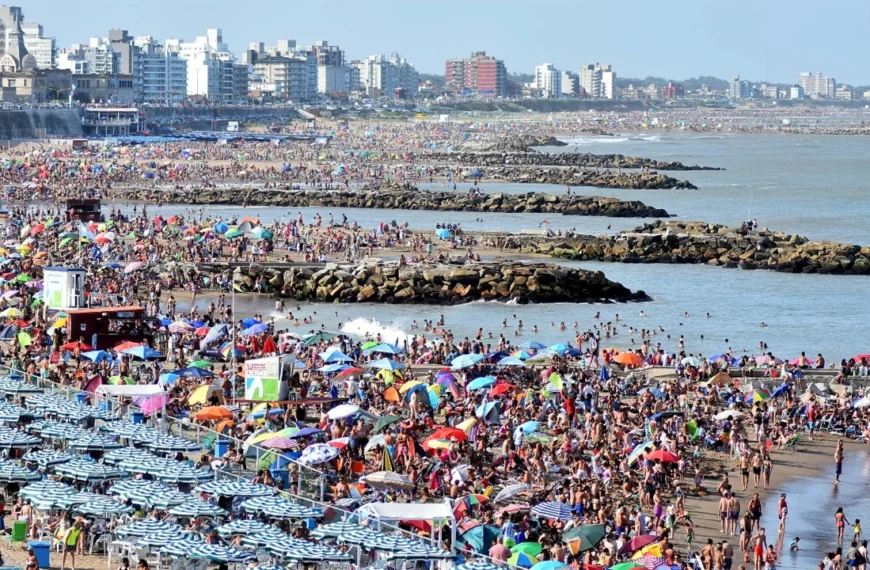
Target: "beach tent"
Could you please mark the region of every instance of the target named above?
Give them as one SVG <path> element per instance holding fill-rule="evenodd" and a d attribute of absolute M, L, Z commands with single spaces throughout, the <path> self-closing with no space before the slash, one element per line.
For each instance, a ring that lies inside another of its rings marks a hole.
<path fill-rule="evenodd" d="M 457 524 L 450 504 L 445 501 L 444 503 L 414 504 L 413 510 L 409 511 L 407 504 L 397 503 L 368 503 L 358 508 L 355 512 L 356 519 L 362 523 L 370 519 L 375 526 L 368 526 L 380 531 L 382 524 L 386 523 L 390 524 L 402 521 L 425 521 L 430 523 L 432 528 L 439 527 L 437 538 L 434 534 L 431 538 L 435 544 L 441 544 L 441 523 L 446 523 L 450 525 L 451 533 L 451 544 L 455 544 L 457 536 Z"/>
<path fill-rule="evenodd" d="M 102 384 L 96 388 L 95 394 L 98 402 L 101 398 L 116 401 L 120 398 L 132 398 L 136 396 L 150 396 L 163 395 L 166 393 L 161 385 L 149 384 L 151 385 L 114 385 Z M 166 399 L 162 398 L 162 411 L 165 416 L 165 407 Z M 157 410 L 151 410 L 152 412 Z"/>

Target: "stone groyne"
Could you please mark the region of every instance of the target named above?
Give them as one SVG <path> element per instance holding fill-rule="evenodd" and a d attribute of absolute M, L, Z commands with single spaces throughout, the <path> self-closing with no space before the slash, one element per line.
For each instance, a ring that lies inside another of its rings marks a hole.
<path fill-rule="evenodd" d="M 269 292 L 301 301 L 352 303 L 364 302 L 453 305 L 478 300 L 514 301 L 519 303 L 592 302 L 615 302 L 646 301 L 650 298 L 642 291 L 633 292 L 622 285 L 607 279 L 603 272 L 569 269 L 550 264 L 484 264 L 409 266 L 382 263 L 359 265 L 344 265 L 328 263 L 321 269 L 308 266 L 276 268 L 255 264 L 234 270 L 233 281 L 243 291 L 254 291 L 259 280 Z M 224 272 L 215 267 L 210 274 Z M 199 270 L 208 272 L 207 267 Z"/>
<path fill-rule="evenodd" d="M 555 195 L 542 193 L 516 194 L 495 193 L 491 194 L 470 194 L 466 192 L 434 191 L 420 190 L 414 187 L 346 191 L 218 189 L 189 189 L 162 193 L 161 200 L 166 203 L 208 204 L 288 207 L 313 207 L 385 209 L 511 213 L 544 213 L 589 216 L 624 217 L 669 217 L 665 210 L 648 206 L 638 201 L 626 201 L 608 197 Z M 141 200 L 142 191 L 134 188 L 115 189 L 112 193 L 117 200 Z"/>
<path fill-rule="evenodd" d="M 870 275 L 870 247 L 824 241 L 812 241 L 802 236 L 769 231 L 745 232 L 719 225 L 693 222 L 664 222 L 660 220 L 637 228 L 630 232 L 607 236 L 581 236 L 563 239 L 534 240 L 530 238 L 512 237 L 508 239 L 508 247 L 515 247 L 523 252 L 544 254 L 561 259 L 643 263 L 702 264 L 750 270 L 761 269 L 790 273 L 807 273 L 849 275 Z"/>
<path fill-rule="evenodd" d="M 513 183 L 527 183 L 564 185 L 616 189 L 644 189 L 648 190 L 661 189 L 698 189 L 691 182 L 674 178 L 657 172 L 641 173 L 610 170 L 591 170 L 575 167 L 562 168 L 558 167 L 500 166 L 484 167 L 466 170 L 462 175 L 467 178 L 479 178 L 484 181 L 503 181 Z"/>
<path fill-rule="evenodd" d="M 414 157 L 421 162 L 434 161 L 477 167 L 506 166 L 514 165 L 525 166 L 547 166 L 601 168 L 648 169 L 666 171 L 697 171 L 724 170 L 717 167 L 684 164 L 676 161 L 659 161 L 647 158 L 627 156 L 618 154 L 564 153 L 519 152 L 439 152 L 422 154 Z"/>

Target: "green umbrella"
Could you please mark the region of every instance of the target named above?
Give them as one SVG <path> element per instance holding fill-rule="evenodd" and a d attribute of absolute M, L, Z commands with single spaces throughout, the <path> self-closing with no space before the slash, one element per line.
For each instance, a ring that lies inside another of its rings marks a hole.
<path fill-rule="evenodd" d="M 74 239 L 71 237 L 64 237 L 60 242 L 58 246 L 60 248 L 62 248 L 71 242 Z"/>
<path fill-rule="evenodd" d="M 227 231 L 224 235 L 227 238 L 233 238 L 242 236 L 242 232 L 240 231 L 236 228 Z"/>
<path fill-rule="evenodd" d="M 17 336 L 18 343 L 22 347 L 26 347 L 32 345 L 32 336 L 26 332 L 19 332 Z"/>
<path fill-rule="evenodd" d="M 37 308 L 37 307 L 43 303 L 42 299 L 34 299 L 34 301 L 30 304 L 30 308 L 33 309 Z"/>
<path fill-rule="evenodd" d="M 390 425 L 397 422 L 402 420 L 402 416 L 390 415 L 379 418 L 374 427 L 374 433 L 380 433 L 384 429 Z"/>
<path fill-rule="evenodd" d="M 33 279 L 27 274 L 19 274 L 15 279 L 16 281 L 24 283 L 25 282 L 32 281 Z"/>
<path fill-rule="evenodd" d="M 278 455 L 274 450 L 271 450 L 261 457 L 258 462 L 258 469 L 264 470 L 269 469 L 274 461 Z"/>
<path fill-rule="evenodd" d="M 214 363 L 204 360 L 196 360 L 189 365 L 193 367 L 206 369 L 210 367 Z"/>
<path fill-rule="evenodd" d="M 543 547 L 540 543 L 536 542 L 522 542 L 524 543 L 517 544 L 510 549 L 512 553 L 522 552 L 531 556 L 537 556 L 543 551 Z"/>
<path fill-rule="evenodd" d="M 131 385 L 135 384 L 135 382 L 132 378 L 126 377 L 117 376 L 113 376 L 108 379 L 109 384 L 114 385 L 120 385 L 124 384 Z"/>
<path fill-rule="evenodd" d="M 373 347 L 378 346 L 379 343 L 376 341 L 368 341 L 362 345 L 361 346 L 361 350 L 366 350 Z"/>
<path fill-rule="evenodd" d="M 563 534 L 563 541 L 567 543 L 579 539 L 581 542 L 578 554 L 592 549 L 600 543 L 604 539 L 606 532 L 605 524 L 594 524 L 592 525 L 583 525 L 579 527 L 574 527 Z"/>
<path fill-rule="evenodd" d="M 631 570 L 645 568 L 644 566 L 633 561 L 627 561 L 629 562 L 624 562 L 610 567 L 610 570 Z"/>
<path fill-rule="evenodd" d="M 304 343 L 306 347 L 314 345 L 319 343 L 323 341 L 329 341 L 333 339 L 338 337 L 338 335 L 333 333 L 327 332 L 326 331 L 314 334 L 306 338 Z"/>

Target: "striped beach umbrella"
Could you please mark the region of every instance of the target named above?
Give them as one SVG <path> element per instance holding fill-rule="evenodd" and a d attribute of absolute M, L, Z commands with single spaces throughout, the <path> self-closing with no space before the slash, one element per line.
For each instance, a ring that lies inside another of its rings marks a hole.
<path fill-rule="evenodd" d="M 123 478 L 125 475 L 122 471 L 113 467 L 81 459 L 75 459 L 55 467 L 55 472 L 65 477 L 84 482 L 100 482 Z"/>
<path fill-rule="evenodd" d="M 188 558 L 205 558 L 215 562 L 230 564 L 231 563 L 243 563 L 255 558 L 249 553 L 235 548 L 206 543 L 202 543 L 191 548 L 187 554 Z"/>
<path fill-rule="evenodd" d="M 4 403 L 0 403 L 0 422 L 17 422 L 23 419 L 29 419 L 40 418 L 43 416 L 40 412 L 23 408 L 10 404 Z"/>
<path fill-rule="evenodd" d="M 201 450 L 201 446 L 195 442 L 180 437 L 164 435 L 165 436 L 146 441 L 143 444 L 144 447 L 163 452 L 192 452 Z"/>
<path fill-rule="evenodd" d="M 174 460 L 152 455 L 151 456 L 124 460 L 117 465 L 118 468 L 132 474 L 157 474 L 173 467 Z"/>
<path fill-rule="evenodd" d="M 275 527 L 270 527 L 269 530 L 262 532 L 246 536 L 241 540 L 241 544 L 248 547 L 255 548 L 263 547 L 272 544 L 282 543 L 291 539 L 291 536 Z"/>
<path fill-rule="evenodd" d="M 8 379 L 6 380 L 0 381 L 0 392 L 8 394 L 39 394 L 44 392 L 43 389 L 27 383 Z"/>
<path fill-rule="evenodd" d="M 142 461 L 147 460 L 156 456 L 148 450 L 131 447 L 122 447 L 122 448 L 110 450 L 105 453 L 102 458 L 103 462 L 112 465 L 118 465 L 123 462 L 128 460 L 137 461 Z"/>
<path fill-rule="evenodd" d="M 311 532 L 311 536 L 318 539 L 331 538 L 337 538 L 346 533 L 368 530 L 364 527 L 355 523 L 342 521 L 318 526 L 315 530 Z"/>
<path fill-rule="evenodd" d="M 405 550 L 390 552 L 386 559 L 391 560 L 430 560 L 451 559 L 456 557 L 456 553 L 441 549 L 426 543 L 420 542 L 416 546 Z"/>
<path fill-rule="evenodd" d="M 66 440 L 74 440 L 91 437 L 93 434 L 87 430 L 73 424 L 62 422 L 52 422 L 39 431 L 39 437 Z"/>
<path fill-rule="evenodd" d="M 301 455 L 298 459 L 298 462 L 305 465 L 314 465 L 330 461 L 338 457 L 340 451 L 336 448 L 327 444 L 314 444 L 304 449 Z"/>
<path fill-rule="evenodd" d="M 68 448 L 85 451 L 100 451 L 116 449 L 123 447 L 120 443 L 107 437 L 97 434 L 90 433 L 84 437 L 75 439 L 68 444 Z"/>
<path fill-rule="evenodd" d="M 260 447 L 268 449 L 277 449 L 284 450 L 295 449 L 299 446 L 299 442 L 295 439 L 288 437 L 276 437 L 264 441 L 260 444 Z"/>
<path fill-rule="evenodd" d="M 359 530 L 354 529 L 343 533 L 337 538 L 338 542 L 353 545 L 361 545 L 371 540 L 373 540 L 383 535 L 382 534 L 364 527 Z"/>
<path fill-rule="evenodd" d="M 564 503 L 549 501 L 534 505 L 531 509 L 532 514 L 540 518 L 544 518 L 552 520 L 572 520 L 572 511 L 570 506 Z"/>
<path fill-rule="evenodd" d="M 176 524 L 164 521 L 148 520 L 144 520 L 120 527 L 116 530 L 116 534 L 121 537 L 142 537 L 160 532 L 166 532 L 173 531 L 180 532 L 183 528 Z"/>
<path fill-rule="evenodd" d="M 232 481 L 222 480 L 220 481 L 213 481 L 199 485 L 193 489 L 193 493 L 199 493 L 211 495 L 228 496 L 251 497 L 270 496 L 275 494 L 274 490 L 266 486 L 245 481 Z"/>
<path fill-rule="evenodd" d="M 130 498 L 132 494 L 140 490 L 151 489 L 156 484 L 152 481 L 137 479 L 128 479 L 115 482 L 108 490 L 108 494 L 116 495 L 126 500 Z"/>
<path fill-rule="evenodd" d="M 410 479 L 392 471 L 379 471 L 363 477 L 362 481 L 368 485 L 376 489 L 413 489 L 415 485 Z"/>
<path fill-rule="evenodd" d="M 498 492 L 493 500 L 493 502 L 507 501 L 512 498 L 532 488 L 531 486 L 525 483 L 518 483 L 516 484 L 508 485 Z"/>
<path fill-rule="evenodd" d="M 133 508 L 125 505 L 113 499 L 103 497 L 83 504 L 75 508 L 76 511 L 84 515 L 97 516 L 115 515 L 124 513 L 129 514 L 133 512 Z"/>
<path fill-rule="evenodd" d="M 750 392 L 745 395 L 744 398 L 745 403 L 749 404 L 758 402 L 766 400 L 770 398 L 770 392 L 765 389 L 758 389 Z"/>
<path fill-rule="evenodd" d="M 95 493 L 82 491 L 74 495 L 69 495 L 61 496 L 55 499 L 55 503 L 57 507 L 66 510 L 70 509 L 78 505 L 82 505 L 94 501 L 107 499 L 104 495 L 100 495 Z"/>
<path fill-rule="evenodd" d="M 256 497 L 245 501 L 239 506 L 245 511 L 251 513 L 261 513 L 272 518 L 303 519 L 318 518 L 323 516 L 322 510 L 315 508 L 310 508 L 299 505 L 282 498 L 270 496 L 271 497 Z"/>
<path fill-rule="evenodd" d="M 208 482 L 214 479 L 215 473 L 207 468 L 197 469 L 188 465 L 182 464 L 175 464 L 165 471 L 153 475 L 157 480 L 173 483 L 187 483 L 191 484 Z"/>
<path fill-rule="evenodd" d="M 202 539 L 196 536 L 191 536 L 193 537 L 175 540 L 165 543 L 161 546 L 159 552 L 166 555 L 178 557 L 185 557 L 191 550 L 200 546 L 205 543 Z"/>
<path fill-rule="evenodd" d="M 189 500 L 179 505 L 173 507 L 168 510 L 170 515 L 192 518 L 201 517 L 216 517 L 229 515 L 227 511 L 217 506 L 198 499 L 189 498 Z"/>
<path fill-rule="evenodd" d="M 41 446 L 43 442 L 41 438 L 21 432 L 13 431 L 2 431 L 0 434 L 0 448 L 23 448 Z"/>
<path fill-rule="evenodd" d="M 497 566 L 495 564 L 479 559 L 475 559 L 455 567 L 454 570 L 504 570 L 503 567 Z"/>
<path fill-rule="evenodd" d="M 31 463 L 35 464 L 40 468 L 46 468 L 55 465 L 67 462 L 77 457 L 68 453 L 49 449 L 40 449 L 23 454 L 22 458 L 25 463 Z"/>
<path fill-rule="evenodd" d="M 153 434 L 153 437 L 159 437 L 163 433 L 155 428 L 141 424 L 137 424 L 127 421 L 117 421 L 101 426 L 101 430 L 122 437 L 134 439 L 146 438 Z"/>
<path fill-rule="evenodd" d="M 29 499 L 31 498 L 55 496 L 66 494 L 78 494 L 77 490 L 71 486 L 57 481 L 49 480 L 41 480 L 41 481 L 29 484 L 19 491 L 19 496 Z"/>
<path fill-rule="evenodd" d="M 11 484 L 9 483 L 24 484 L 42 480 L 42 476 L 38 471 L 33 471 L 14 462 L 10 461 L 5 461 L 0 464 L 0 483 Z"/>
<path fill-rule="evenodd" d="M 191 541 L 191 547 L 203 541 L 199 535 L 193 532 L 180 529 L 173 529 L 160 531 L 143 536 L 137 541 L 137 545 L 146 546 L 161 546 L 165 544 L 183 541 Z"/>
<path fill-rule="evenodd" d="M 272 545 L 268 545 L 264 548 L 270 552 L 281 558 L 300 563 L 341 562 L 348 562 L 352 560 L 351 556 L 347 553 L 343 553 L 338 550 L 328 546 L 302 541 L 294 541 Z"/>
<path fill-rule="evenodd" d="M 363 543 L 366 548 L 388 552 L 394 552 L 411 549 L 417 547 L 420 543 L 420 541 L 400 536 L 380 534 Z"/>
<path fill-rule="evenodd" d="M 216 529 L 220 535 L 224 536 L 247 535 L 262 533 L 274 528 L 265 523 L 255 520 L 237 519 L 220 526 Z"/>

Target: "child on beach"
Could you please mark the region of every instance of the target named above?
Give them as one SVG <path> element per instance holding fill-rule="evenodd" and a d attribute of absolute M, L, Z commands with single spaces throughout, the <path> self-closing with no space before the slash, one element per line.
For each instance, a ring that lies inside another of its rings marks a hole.
<path fill-rule="evenodd" d="M 800 537 L 796 537 L 790 541 L 789 547 L 790 551 L 795 552 L 800 550 L 799 545 Z"/>
<path fill-rule="evenodd" d="M 855 519 L 854 524 L 854 541 L 859 542 L 860 542 L 861 538 L 861 528 L 860 521 L 859 519 Z"/>

